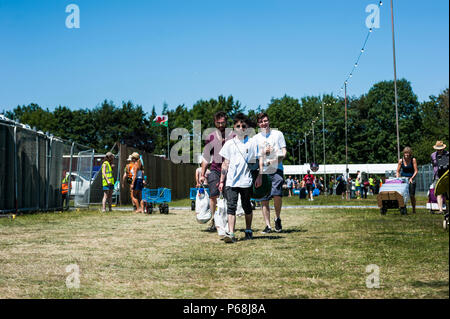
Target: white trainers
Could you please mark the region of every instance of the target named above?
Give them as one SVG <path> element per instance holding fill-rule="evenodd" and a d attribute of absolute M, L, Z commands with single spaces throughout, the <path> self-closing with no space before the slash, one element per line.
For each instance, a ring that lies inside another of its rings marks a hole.
<path fill-rule="evenodd" d="M 235 237 L 234 233 L 230 233 L 226 232 L 224 238 L 224 242 L 227 243 L 233 243 L 237 241 L 236 237 Z"/>

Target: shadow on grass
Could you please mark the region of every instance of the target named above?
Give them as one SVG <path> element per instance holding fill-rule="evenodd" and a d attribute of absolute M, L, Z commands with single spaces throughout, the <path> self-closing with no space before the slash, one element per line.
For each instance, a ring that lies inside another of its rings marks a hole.
<path fill-rule="evenodd" d="M 437 288 L 444 287 L 448 287 L 449 285 L 449 281 L 432 281 L 426 282 L 420 281 L 416 281 L 412 283 L 412 286 L 415 287 L 421 288 L 426 287 Z"/>
<path fill-rule="evenodd" d="M 282 234 L 299 233 L 303 233 L 309 231 L 306 229 L 290 228 L 292 229 L 284 229 L 279 232 L 273 231 L 271 232 L 275 235 L 276 234 Z M 242 229 L 237 229 L 236 232 L 239 232 L 237 231 L 244 233 L 245 231 L 245 229 L 241 228 Z M 254 234 L 257 233 L 258 233 L 262 230 L 253 230 Z"/>
<path fill-rule="evenodd" d="M 254 234 L 253 239 L 253 240 L 257 240 L 264 239 L 273 240 L 285 238 L 282 236 L 272 236 L 268 235 L 260 236 L 255 236 Z"/>
<path fill-rule="evenodd" d="M 286 234 L 295 233 L 304 233 L 309 231 L 306 229 L 298 229 L 294 228 L 292 229 L 284 229 L 279 233 L 288 233 Z"/>

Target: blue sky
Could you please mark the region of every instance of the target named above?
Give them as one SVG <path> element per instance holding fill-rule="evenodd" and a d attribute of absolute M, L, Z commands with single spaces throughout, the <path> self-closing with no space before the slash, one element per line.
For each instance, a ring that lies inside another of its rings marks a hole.
<path fill-rule="evenodd" d="M 365 8 L 369 4 L 379 4 L 374 0 L 321 1 L 279 0 L 187 0 L 181 1 L 121 0 L 54 0 L 42 1 L 0 0 L 0 111 L 35 102 L 52 110 L 60 104 L 74 109 L 95 107 L 105 99 L 111 100 L 117 105 L 129 100 L 140 105 L 149 113 L 154 105 L 159 112 L 165 102 L 171 109 L 181 104 L 191 107 L 196 101 L 231 94 L 249 109 L 267 106 L 271 99 L 286 94 L 297 98 L 328 93 L 338 94 L 358 55 L 367 33 Z M 420 101 L 427 100 L 429 95 L 437 95 L 449 85 L 449 6 L 447 0 L 420 1 L 396 0 L 394 4 L 397 66 L 397 76 L 409 80 Z M 348 85 L 348 94 L 358 96 L 367 92 L 375 82 L 393 79 L 392 45 L 389 1 L 384 1 L 380 14 L 381 27 L 372 33 L 358 67 Z M 66 29 L 66 6 L 73 3 L 80 7 L 80 29 Z"/>

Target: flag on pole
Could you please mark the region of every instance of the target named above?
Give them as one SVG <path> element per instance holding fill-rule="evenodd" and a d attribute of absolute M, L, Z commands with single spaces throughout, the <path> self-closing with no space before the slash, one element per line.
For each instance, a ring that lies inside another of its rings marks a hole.
<path fill-rule="evenodd" d="M 152 123 L 152 126 L 163 126 L 168 127 L 168 115 L 156 115 Z"/>

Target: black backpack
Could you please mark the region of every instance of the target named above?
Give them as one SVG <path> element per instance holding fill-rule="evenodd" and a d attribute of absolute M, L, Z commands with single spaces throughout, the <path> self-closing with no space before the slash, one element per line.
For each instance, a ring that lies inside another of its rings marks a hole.
<path fill-rule="evenodd" d="M 438 167 L 438 174 L 437 172 L 438 177 L 441 177 L 449 168 L 449 153 L 447 152 L 440 155 L 438 154 L 436 157 L 436 159 Z"/>

